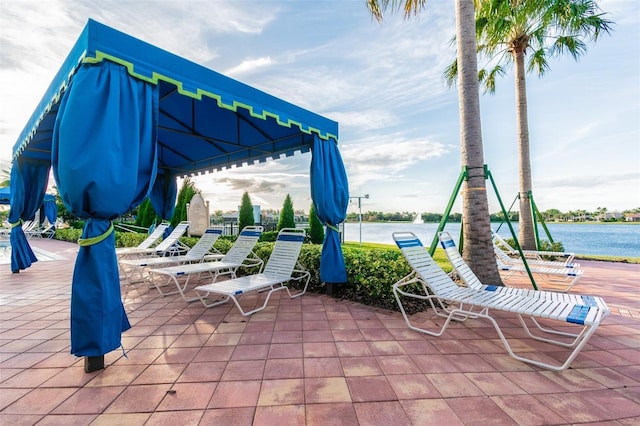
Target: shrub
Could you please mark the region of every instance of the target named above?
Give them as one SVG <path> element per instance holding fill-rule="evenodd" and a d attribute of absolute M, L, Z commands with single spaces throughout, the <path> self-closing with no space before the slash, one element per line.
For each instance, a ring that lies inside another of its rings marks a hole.
<path fill-rule="evenodd" d="M 398 311 L 398 306 L 392 291 L 393 284 L 411 272 L 410 267 L 399 250 L 394 248 L 384 249 L 350 248 L 344 248 L 345 265 L 347 270 L 348 283 L 338 286 L 339 298 L 345 299 L 368 305 Z M 325 285 L 321 282 L 319 272 L 322 245 L 304 244 L 300 253 L 299 262 L 311 275 L 307 291 L 321 293 L 326 290 Z M 259 242 L 256 246 L 254 252 L 266 263 L 273 249 L 274 243 L 266 242 Z M 426 309 L 426 303 L 409 301 L 407 312 L 412 313 Z M 416 290 L 418 286 L 406 290 Z"/>
<path fill-rule="evenodd" d="M 146 198 L 140 205 L 138 208 L 138 211 L 134 225 L 142 227 L 149 228 L 156 219 L 156 213 L 152 206 L 149 198 Z"/>
<path fill-rule="evenodd" d="M 236 238 L 237 237 L 231 236 L 225 236 L 223 235 L 218 238 L 212 247 L 224 255 L 228 252 Z M 182 236 L 179 241 L 183 244 L 189 247 L 193 247 L 198 241 L 201 237 L 192 237 Z"/>
<path fill-rule="evenodd" d="M 279 233 L 276 231 L 267 231 L 262 233 L 260 238 L 259 241 L 262 242 L 275 242 Z"/>
<path fill-rule="evenodd" d="M 343 297 L 354 301 L 387 309 L 397 310 L 398 306 L 392 291 L 392 285 L 403 277 L 410 273 L 411 269 L 399 250 L 393 249 L 372 249 L 348 248 L 344 251 L 345 262 L 348 278 L 348 284 L 341 289 Z"/>
<path fill-rule="evenodd" d="M 144 233 L 130 232 L 116 232 L 116 247 L 133 247 L 137 246 L 145 240 L 149 235 Z"/>
<path fill-rule="evenodd" d="M 293 205 L 291 198 L 289 194 L 287 194 L 286 198 L 285 198 L 278 222 L 277 229 L 279 231 L 284 228 L 295 228 L 294 212 Z"/>
<path fill-rule="evenodd" d="M 55 239 L 63 241 L 72 242 L 76 244 L 82 233 L 82 229 L 70 228 L 57 228 L 55 232 Z"/>
<path fill-rule="evenodd" d="M 196 193 L 200 193 L 200 191 L 195 187 L 195 183 L 187 176 L 183 181 L 182 186 L 178 194 L 175 208 L 174 213 L 170 221 L 172 226 L 175 227 L 179 223 L 187 220 L 187 215 L 186 204 L 189 203 L 192 198 Z"/>
<path fill-rule="evenodd" d="M 539 247 L 538 251 L 564 252 L 564 247 L 562 242 L 557 241 L 552 243 L 547 240 L 539 240 Z M 512 238 L 504 239 L 511 247 L 516 248 L 515 240 Z M 552 260 L 556 260 L 556 257 L 552 256 L 543 256 L 542 255 L 543 259 Z"/>
<path fill-rule="evenodd" d="M 310 239 L 313 244 L 322 244 L 324 237 L 324 228 L 320 220 L 317 215 L 313 202 L 310 207 L 309 218 L 309 235 Z"/>
<path fill-rule="evenodd" d="M 84 227 L 84 221 L 82 220 L 74 220 L 70 222 L 69 223 L 70 227 L 75 228 L 73 229 L 78 229 L 82 230 Z"/>
<path fill-rule="evenodd" d="M 245 192 L 242 197 L 241 204 L 239 212 L 239 221 L 238 225 L 240 230 L 244 229 L 247 226 L 252 226 L 255 224 L 254 219 L 253 208 L 251 200 L 248 192 Z"/>
<path fill-rule="evenodd" d="M 337 286 L 337 297 L 368 305 L 398 311 L 398 306 L 392 291 L 393 284 L 412 272 L 410 267 L 399 250 L 394 248 L 376 248 L 344 247 L 343 250 L 348 279 L 347 284 Z M 311 274 L 308 288 L 309 292 L 323 293 L 327 290 L 320 278 L 320 262 L 322 246 L 315 244 L 303 244 L 298 261 Z M 133 245 L 137 245 L 145 238 L 146 234 L 116 232 L 116 243 L 118 247 Z M 266 263 L 273 249 L 275 243 L 270 241 L 259 241 L 253 251 Z M 65 241 L 77 242 L 82 230 L 68 229 L 56 229 L 56 238 Z M 236 237 L 230 236 L 220 236 L 213 247 L 222 253 L 228 252 Z M 427 307 L 427 303 L 411 300 L 405 300 L 405 307 L 409 314 L 423 310 Z M 197 241 L 198 237 L 183 237 L 179 240 L 191 248 Z M 255 273 L 255 269 L 251 270 L 242 270 L 237 271 L 239 276 L 249 273 Z M 409 291 L 419 291 L 419 286 L 404 288 Z M 262 234 L 270 234 L 277 235 L 276 232 Z M 294 282 L 294 287 L 299 288 Z"/>
<path fill-rule="evenodd" d="M 539 251 L 547 251 L 564 252 L 564 247 L 562 243 L 562 242 L 557 241 L 552 243 L 550 241 L 546 240 L 540 240 L 540 246 Z"/>

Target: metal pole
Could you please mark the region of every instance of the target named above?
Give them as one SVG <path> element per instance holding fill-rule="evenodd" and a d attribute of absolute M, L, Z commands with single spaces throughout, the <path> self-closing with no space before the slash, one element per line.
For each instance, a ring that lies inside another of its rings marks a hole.
<path fill-rule="evenodd" d="M 508 219 L 507 224 L 514 239 L 515 244 L 518 251 L 520 255 L 528 275 L 532 283 L 534 290 L 538 290 L 537 286 L 523 251 L 520 245 L 512 224 Z M 487 167 L 486 173 L 493 187 L 494 191 L 502 210 L 503 214 L 507 217 L 507 212 L 502 201 L 500 196 L 496 185 L 491 173 Z"/>
<path fill-rule="evenodd" d="M 362 246 L 362 222 L 361 203 L 361 197 L 358 197 L 359 217 L 359 245 Z"/>
<path fill-rule="evenodd" d="M 433 256 L 438 244 L 438 236 L 439 232 L 443 231 L 447 222 L 454 203 L 459 192 L 463 182 L 467 176 L 467 168 L 468 167 L 464 166 L 459 176 L 444 213 L 442 217 L 429 249 L 429 254 Z"/>
<path fill-rule="evenodd" d="M 358 201 L 359 217 L 359 243 L 361 247 L 362 245 L 362 219 L 361 204 L 361 200 L 364 198 L 368 199 L 369 198 L 369 194 L 365 194 L 364 196 L 353 196 L 349 197 L 350 201 L 352 199 L 357 199 Z"/>

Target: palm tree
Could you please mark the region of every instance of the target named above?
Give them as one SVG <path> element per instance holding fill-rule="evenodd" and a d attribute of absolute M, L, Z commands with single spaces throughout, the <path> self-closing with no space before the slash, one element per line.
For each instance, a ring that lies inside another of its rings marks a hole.
<path fill-rule="evenodd" d="M 531 206 L 532 185 L 525 74 L 534 71 L 541 77 L 549 68 L 548 59 L 568 52 L 575 59 L 586 52 L 585 38 L 595 41 L 604 33 L 610 33 L 611 21 L 606 20 L 594 0 L 475 0 L 476 6 L 475 14 L 477 45 L 478 52 L 484 56 L 492 68 L 479 70 L 478 77 L 484 87 L 485 92 L 495 93 L 496 77 L 504 75 L 508 66 L 514 66 L 515 82 L 516 118 L 519 154 L 519 241 L 523 249 L 536 249 L 536 244 Z M 445 76 L 451 85 L 455 81 L 458 65 L 454 62 L 445 72 Z M 528 54 L 528 68 L 525 71 L 525 58 Z"/>
<path fill-rule="evenodd" d="M 460 120 L 461 160 L 462 166 L 466 168 L 468 176 L 462 189 L 463 215 L 464 259 L 483 282 L 502 284 L 493 252 L 488 203 L 486 188 L 479 102 L 479 89 L 477 75 L 476 41 L 474 30 L 474 0 L 455 0 L 456 20 L 457 60 L 459 72 L 458 79 Z M 426 0 L 404 0 L 404 4 L 396 0 L 367 0 L 367 5 L 372 15 L 380 22 L 383 17 L 383 12 L 389 7 L 396 11 L 402 8 L 406 19 L 416 14 L 426 5 Z"/>

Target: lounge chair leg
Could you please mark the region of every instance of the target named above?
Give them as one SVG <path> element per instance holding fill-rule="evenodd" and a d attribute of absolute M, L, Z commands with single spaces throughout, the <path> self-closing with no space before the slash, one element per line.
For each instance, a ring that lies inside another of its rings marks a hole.
<path fill-rule="evenodd" d="M 100 356 L 90 357 L 85 357 L 84 362 L 84 369 L 86 373 L 88 373 L 104 369 L 104 355 Z"/>

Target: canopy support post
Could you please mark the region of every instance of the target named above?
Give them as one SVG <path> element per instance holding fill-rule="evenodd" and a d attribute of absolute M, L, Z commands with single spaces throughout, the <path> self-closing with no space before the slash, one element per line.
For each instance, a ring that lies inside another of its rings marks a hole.
<path fill-rule="evenodd" d="M 438 244 L 438 234 L 443 231 L 447 222 L 454 203 L 464 181 L 468 179 L 468 167 L 464 166 L 459 176 L 449 201 L 429 249 L 429 253 L 432 257 Z M 508 213 L 503 203 L 492 175 L 486 163 L 484 166 L 484 176 L 485 180 L 489 180 L 491 184 L 500 205 L 503 214 L 507 221 L 508 226 L 516 244 L 516 248 L 520 254 L 534 290 L 538 290 L 535 280 L 529 268 L 528 263 L 521 248 L 514 230 L 509 220 Z M 461 228 L 460 247 L 460 252 L 462 252 L 463 241 Z"/>
<path fill-rule="evenodd" d="M 485 164 L 485 175 L 490 181 L 495 192 L 497 198 L 501 207 L 502 212 L 505 218 L 507 218 L 507 224 L 509 228 L 514 239 L 515 244 L 518 251 L 520 255 L 528 275 L 531 281 L 534 290 L 538 290 L 537 286 L 523 251 L 520 245 L 513 226 L 508 218 L 508 214 L 505 208 L 492 175 L 487 166 Z"/>
<path fill-rule="evenodd" d="M 468 178 L 467 166 L 465 166 L 461 171 L 450 198 L 437 230 L 432 241 L 431 245 L 429 249 L 429 253 L 432 257 L 438 244 L 438 234 L 444 230 L 447 221 L 463 182 Z"/>
<path fill-rule="evenodd" d="M 104 355 L 99 356 L 86 356 L 84 359 L 84 369 L 85 373 L 89 373 L 100 370 L 104 369 Z"/>

